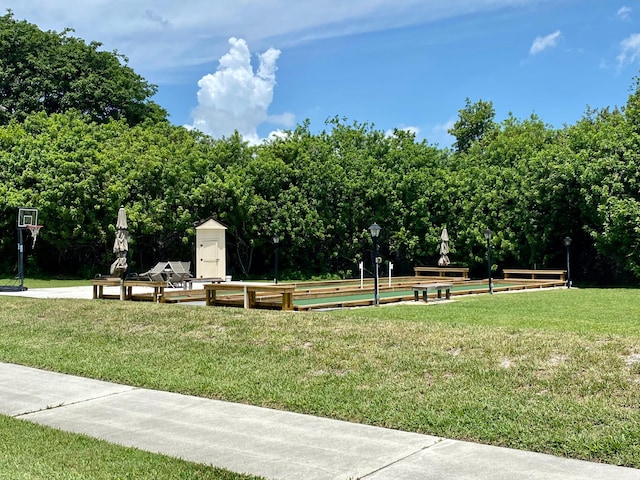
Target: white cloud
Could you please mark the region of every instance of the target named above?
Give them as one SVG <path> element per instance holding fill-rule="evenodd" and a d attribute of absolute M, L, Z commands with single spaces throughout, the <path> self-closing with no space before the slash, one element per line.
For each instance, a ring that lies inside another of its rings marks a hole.
<path fill-rule="evenodd" d="M 285 140 L 291 137 L 290 131 L 280 130 L 277 130 L 270 132 L 268 136 L 268 140 L 273 141 L 280 139 Z"/>
<path fill-rule="evenodd" d="M 275 115 L 267 115 L 267 122 L 285 127 L 286 128 L 291 128 L 295 126 L 296 121 L 295 114 L 288 112 L 284 112 L 286 113 Z"/>
<path fill-rule="evenodd" d="M 390 137 L 394 136 L 396 130 L 405 131 L 411 133 L 416 137 L 418 137 L 420 133 L 420 128 L 416 126 L 399 126 L 401 127 L 397 127 L 394 129 L 390 129 L 385 132 L 386 137 Z"/>
<path fill-rule="evenodd" d="M 640 34 L 636 33 L 631 35 L 620 43 L 620 53 L 617 57 L 618 62 L 619 66 L 625 66 L 623 65 L 634 63 L 640 56 Z"/>
<path fill-rule="evenodd" d="M 296 120 L 291 113 L 268 117 L 267 112 L 273 98 L 273 92 L 276 82 L 276 62 L 280 54 L 279 50 L 271 48 L 258 56 L 259 62 L 258 71 L 254 73 L 249 48 L 245 40 L 232 37 L 228 41 L 231 50 L 220 58 L 216 73 L 204 75 L 198 82 L 199 90 L 197 94 L 198 106 L 192 111 L 193 127 L 216 138 L 232 135 L 236 129 L 248 142 L 256 144 L 260 141 L 257 131 L 258 126 L 269 119 L 272 123 L 291 124 Z"/>
<path fill-rule="evenodd" d="M 628 20 L 630 17 L 632 10 L 630 7 L 624 6 L 617 11 L 617 16 L 621 18 L 623 20 Z"/>
<path fill-rule="evenodd" d="M 530 54 L 535 55 L 541 52 L 546 49 L 551 48 L 556 46 L 558 40 L 562 33 L 558 30 L 553 33 L 542 37 L 540 36 L 536 37 L 530 49 Z"/>
<path fill-rule="evenodd" d="M 434 143 L 439 145 L 442 147 L 450 147 L 455 142 L 455 138 L 449 132 L 454 126 L 457 119 L 451 119 L 444 123 L 433 126 L 430 131 L 427 137 L 430 143 Z"/>

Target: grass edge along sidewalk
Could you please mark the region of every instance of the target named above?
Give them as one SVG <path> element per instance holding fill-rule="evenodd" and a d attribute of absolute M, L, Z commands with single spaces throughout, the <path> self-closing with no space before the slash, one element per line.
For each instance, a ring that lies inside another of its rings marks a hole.
<path fill-rule="evenodd" d="M 235 401 L 457 439 L 468 440 L 638 468 L 640 464 L 640 430 L 638 381 L 640 377 L 640 326 L 637 321 L 638 290 L 582 290 L 571 289 L 509 295 L 477 296 L 428 308 L 412 305 L 306 314 L 96 301 L 1 298 L 0 327 L 3 331 L 0 360 L 143 387 Z"/>
<path fill-rule="evenodd" d="M 26 421 L 0 415 L 0 478 L 9 478 L 13 480 L 31 480 L 35 479 L 94 480 L 120 478 L 133 478 L 143 480 L 173 479 L 228 480 L 260 480 L 260 477 L 239 474 L 215 467 L 192 463 L 175 458 L 117 445 L 83 435 L 65 432 Z"/>

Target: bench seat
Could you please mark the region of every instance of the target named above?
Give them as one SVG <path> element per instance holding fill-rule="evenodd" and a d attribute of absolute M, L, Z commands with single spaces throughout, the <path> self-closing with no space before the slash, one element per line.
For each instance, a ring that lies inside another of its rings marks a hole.
<path fill-rule="evenodd" d="M 505 279 L 512 278 L 518 278 L 527 277 L 532 280 L 547 279 L 556 279 L 562 281 L 566 281 L 566 270 L 542 269 L 503 269 L 503 275 Z"/>
<path fill-rule="evenodd" d="M 469 268 L 463 267 L 434 267 L 418 266 L 414 268 L 414 273 L 416 277 L 423 276 L 429 276 L 446 278 L 449 277 L 461 277 L 462 279 L 469 280 Z"/>
<path fill-rule="evenodd" d="M 412 289 L 414 294 L 414 300 L 417 301 L 419 300 L 419 293 L 422 292 L 423 301 L 428 302 L 428 294 L 431 290 L 437 292 L 437 298 L 442 298 L 442 292 L 444 289 L 445 293 L 446 299 L 449 300 L 451 295 L 450 290 L 453 285 L 452 283 L 428 283 L 424 284 L 418 284 L 412 285 Z"/>

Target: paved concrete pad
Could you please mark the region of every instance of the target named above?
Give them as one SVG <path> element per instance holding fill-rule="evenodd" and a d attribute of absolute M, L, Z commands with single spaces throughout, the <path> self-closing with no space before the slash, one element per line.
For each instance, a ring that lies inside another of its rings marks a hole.
<path fill-rule="evenodd" d="M 8 364 L 0 363 L 0 413 L 73 432 L 83 433 L 112 442 L 242 472 L 278 479 L 336 479 L 363 478 L 375 480 L 447 480 L 452 479 L 497 480 L 506 479 L 585 480 L 597 479 L 640 480 L 640 470 L 598 464 L 515 450 L 475 444 L 274 410 L 113 384 Z"/>

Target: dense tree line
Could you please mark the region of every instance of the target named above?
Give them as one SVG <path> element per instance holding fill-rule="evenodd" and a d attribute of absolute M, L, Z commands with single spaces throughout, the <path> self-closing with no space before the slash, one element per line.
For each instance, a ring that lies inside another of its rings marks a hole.
<path fill-rule="evenodd" d="M 451 261 L 471 268 L 476 275 L 484 275 L 486 256 L 483 229 L 491 228 L 493 269 L 509 267 L 565 267 L 563 236 L 573 237 L 574 278 L 598 282 L 629 281 L 640 277 L 640 176 L 637 154 L 640 135 L 640 91 L 637 84 L 624 109 L 589 110 L 576 124 L 555 130 L 535 116 L 522 120 L 510 117 L 498 124 L 491 102 L 467 100 L 451 132 L 457 140 L 452 150 L 417 141 L 413 134 L 398 129 L 390 136 L 372 126 L 334 117 L 316 134 L 307 121 L 281 137 L 257 146 L 249 146 L 238 134 L 218 140 L 168 123 L 160 108 L 147 101 L 153 90 L 143 79 L 131 76 L 143 94 L 123 94 L 148 108 L 129 115 L 126 107 L 113 109 L 87 108 L 83 102 L 47 109 L 42 102 L 30 109 L 29 94 L 6 88 L 0 78 L 0 101 L 12 115 L 0 129 L 0 210 L 0 270 L 15 272 L 16 212 L 19 206 L 37 206 L 44 227 L 34 251 L 28 251 L 29 272 L 60 273 L 88 276 L 109 270 L 117 209 L 123 204 L 128 212 L 132 269 L 143 272 L 159 260 L 189 260 L 194 256 L 195 223 L 212 216 L 227 226 L 228 267 L 235 276 L 269 275 L 273 264 L 272 234 L 280 234 L 280 266 L 290 278 L 320 275 L 356 276 L 360 260 L 371 269 L 371 241 L 367 228 L 374 221 L 382 225 L 381 256 L 395 264 L 394 273 L 410 273 L 415 264 L 434 264 L 439 257 L 439 234 L 446 225 L 451 237 Z M 7 62 L 7 38 L 29 43 L 30 34 L 42 41 L 29 24 L 14 21 L 8 14 L 0 24 L 0 62 Z M 97 45 L 88 46 L 65 35 L 42 34 L 68 55 L 67 48 L 85 50 L 91 64 Z M 58 96 L 65 99 L 67 88 L 81 96 L 74 85 L 62 85 Z"/>
<path fill-rule="evenodd" d="M 162 258 L 192 259 L 196 222 L 213 216 L 228 227 L 229 264 L 237 275 L 258 275 L 269 271 L 273 256 L 272 234 L 281 235 L 281 266 L 293 276 L 357 274 L 357 262 L 370 263 L 371 241 L 366 227 L 375 221 L 384 227 L 380 244 L 384 258 L 394 263 L 396 273 L 408 273 L 414 264 L 433 264 L 437 261 L 440 230 L 446 226 L 451 236 L 452 260 L 482 273 L 485 259 L 484 228 L 491 227 L 494 267 L 564 267 L 563 236 L 574 238 L 575 273 L 584 279 L 614 281 L 640 276 L 640 217 L 637 136 L 627 111 L 590 112 L 575 125 L 554 131 L 534 116 L 524 121 L 509 117 L 486 136 L 476 139 L 467 151 L 451 151 L 416 141 L 412 134 L 400 130 L 389 136 L 371 126 L 332 119 L 321 133 L 312 133 L 308 124 L 300 125 L 286 136 L 257 147 L 248 146 L 238 135 L 218 140 L 162 122 L 129 126 L 124 120 L 97 123 L 74 111 L 58 114 L 37 113 L 0 128 L 0 192 L 6 200 L 0 211 L 2 266 L 6 271 L 14 267 L 16 207 L 27 205 L 38 206 L 44 229 L 31 259 L 42 271 L 91 274 L 109 265 L 118 206 L 124 205 L 128 211 L 134 269 L 143 270 Z"/>

